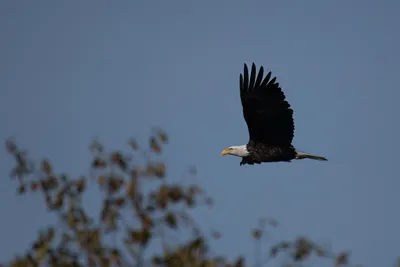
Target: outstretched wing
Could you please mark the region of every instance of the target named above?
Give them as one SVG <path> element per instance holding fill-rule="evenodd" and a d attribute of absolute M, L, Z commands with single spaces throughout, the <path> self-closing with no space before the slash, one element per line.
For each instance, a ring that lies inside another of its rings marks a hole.
<path fill-rule="evenodd" d="M 240 75 L 240 93 L 243 110 L 243 114 L 248 127 L 250 141 L 251 140 L 272 145 L 288 145 L 292 142 L 294 134 L 294 127 L 293 112 L 289 103 L 285 100 L 285 96 L 281 89 L 276 81 L 276 77 L 270 80 L 271 76 L 271 71 L 263 78 L 264 70 L 262 66 L 257 76 L 256 67 L 253 62 L 250 77 L 249 76 L 248 67 L 244 63 L 244 73 Z"/>

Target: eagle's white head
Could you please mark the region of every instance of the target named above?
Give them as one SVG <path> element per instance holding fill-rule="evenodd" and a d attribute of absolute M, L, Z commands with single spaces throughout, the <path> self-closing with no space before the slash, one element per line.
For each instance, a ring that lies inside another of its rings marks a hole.
<path fill-rule="evenodd" d="M 249 151 L 247 149 L 246 145 L 241 145 L 239 146 L 231 146 L 227 148 L 222 151 L 222 156 L 230 154 L 231 155 L 241 157 L 245 157 L 249 155 Z"/>

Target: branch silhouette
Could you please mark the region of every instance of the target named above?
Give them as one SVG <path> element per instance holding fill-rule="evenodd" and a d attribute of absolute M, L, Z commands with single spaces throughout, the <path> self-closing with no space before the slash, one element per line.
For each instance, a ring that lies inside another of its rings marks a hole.
<path fill-rule="evenodd" d="M 170 183 L 167 178 L 167 166 L 159 157 L 168 141 L 168 135 L 158 128 L 150 134 L 147 147 L 141 148 L 133 138 L 128 141 L 129 152 L 109 151 L 99 141 L 93 141 L 89 148 L 92 154 L 90 175 L 74 178 L 54 170 L 50 159 L 44 159 L 37 163 L 28 157 L 26 151 L 19 148 L 15 140 L 9 138 L 5 143 L 6 150 L 15 160 L 15 165 L 11 171 L 11 176 L 17 184 L 17 195 L 42 194 L 46 209 L 58 217 L 55 224 L 39 230 L 36 240 L 23 252 L 9 262 L 7 266 L 132 266 L 215 267 L 219 266 L 230 267 L 248 266 L 243 256 L 230 260 L 211 251 L 210 245 L 214 239 L 221 239 L 221 233 L 214 230 L 209 234 L 205 234 L 201 227 L 191 214 L 191 210 L 201 206 L 212 207 L 213 201 L 198 184 Z M 334 266 L 349 266 L 349 252 L 334 253 L 324 249 L 305 237 L 300 237 L 292 241 L 282 241 L 270 246 L 263 252 L 263 239 L 267 226 L 277 227 L 277 220 L 269 218 L 260 220 L 258 227 L 250 232 L 255 244 L 255 267 L 267 266 L 280 255 L 284 255 L 286 266 L 298 266 L 312 255 L 332 260 Z M 83 199 L 89 187 L 96 188 L 102 195 L 100 207 L 96 216 L 90 216 Z M 186 175 L 196 176 L 193 167 Z M 177 241 L 176 235 L 183 237 L 184 241 Z"/>

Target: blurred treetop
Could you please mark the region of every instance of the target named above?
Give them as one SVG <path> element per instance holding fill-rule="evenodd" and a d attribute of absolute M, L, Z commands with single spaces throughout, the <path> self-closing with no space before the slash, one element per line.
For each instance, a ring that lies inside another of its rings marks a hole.
<path fill-rule="evenodd" d="M 213 201 L 198 184 L 185 185 L 168 182 L 166 177 L 167 169 L 165 162 L 154 159 L 153 155 L 161 154 L 168 141 L 168 135 L 163 130 L 156 130 L 149 136 L 149 145 L 141 149 L 134 139 L 128 141 L 130 153 L 123 153 L 119 151 L 107 151 L 101 143 L 95 141 L 89 146 L 92 155 L 90 175 L 74 178 L 62 173 L 56 173 L 49 159 L 42 159 L 39 164 L 28 158 L 26 151 L 19 148 L 14 140 L 8 139 L 5 144 L 6 150 L 15 160 L 15 165 L 12 169 L 11 176 L 17 183 L 17 191 L 18 195 L 41 194 L 48 212 L 54 213 L 58 219 L 57 223 L 39 230 L 36 240 L 26 249 L 4 266 L 121 266 L 210 267 L 225 266 L 240 267 L 248 265 L 241 255 L 231 260 L 210 252 L 210 245 L 213 239 L 221 238 L 221 233 L 212 230 L 210 235 L 204 233 L 189 211 L 201 205 L 212 206 Z M 325 249 L 303 236 L 291 241 L 282 241 L 270 246 L 263 254 L 262 249 L 263 234 L 266 226 L 277 226 L 277 221 L 270 219 L 260 221 L 259 226 L 250 232 L 258 250 L 254 267 L 269 265 L 272 259 L 276 258 L 281 251 L 284 256 L 283 266 L 299 266 L 312 255 L 332 260 L 334 266 L 349 266 L 349 252 L 334 253 Z M 96 186 L 102 193 L 102 204 L 97 216 L 89 216 L 82 199 L 89 186 Z M 177 242 L 173 234 L 185 237 L 185 242 Z M 144 160 L 145 164 L 137 164 L 138 159 Z M 191 170 L 190 174 L 195 176 L 195 170 Z M 154 184 L 150 188 L 145 184 Z"/>

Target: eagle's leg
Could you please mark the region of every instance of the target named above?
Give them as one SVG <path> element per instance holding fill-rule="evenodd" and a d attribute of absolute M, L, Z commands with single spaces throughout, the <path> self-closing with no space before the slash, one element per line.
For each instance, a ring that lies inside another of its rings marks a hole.
<path fill-rule="evenodd" d="M 260 161 L 254 160 L 253 158 L 249 157 L 243 157 L 240 163 L 240 167 L 242 165 L 248 164 L 250 165 L 259 164 L 262 162 Z"/>

